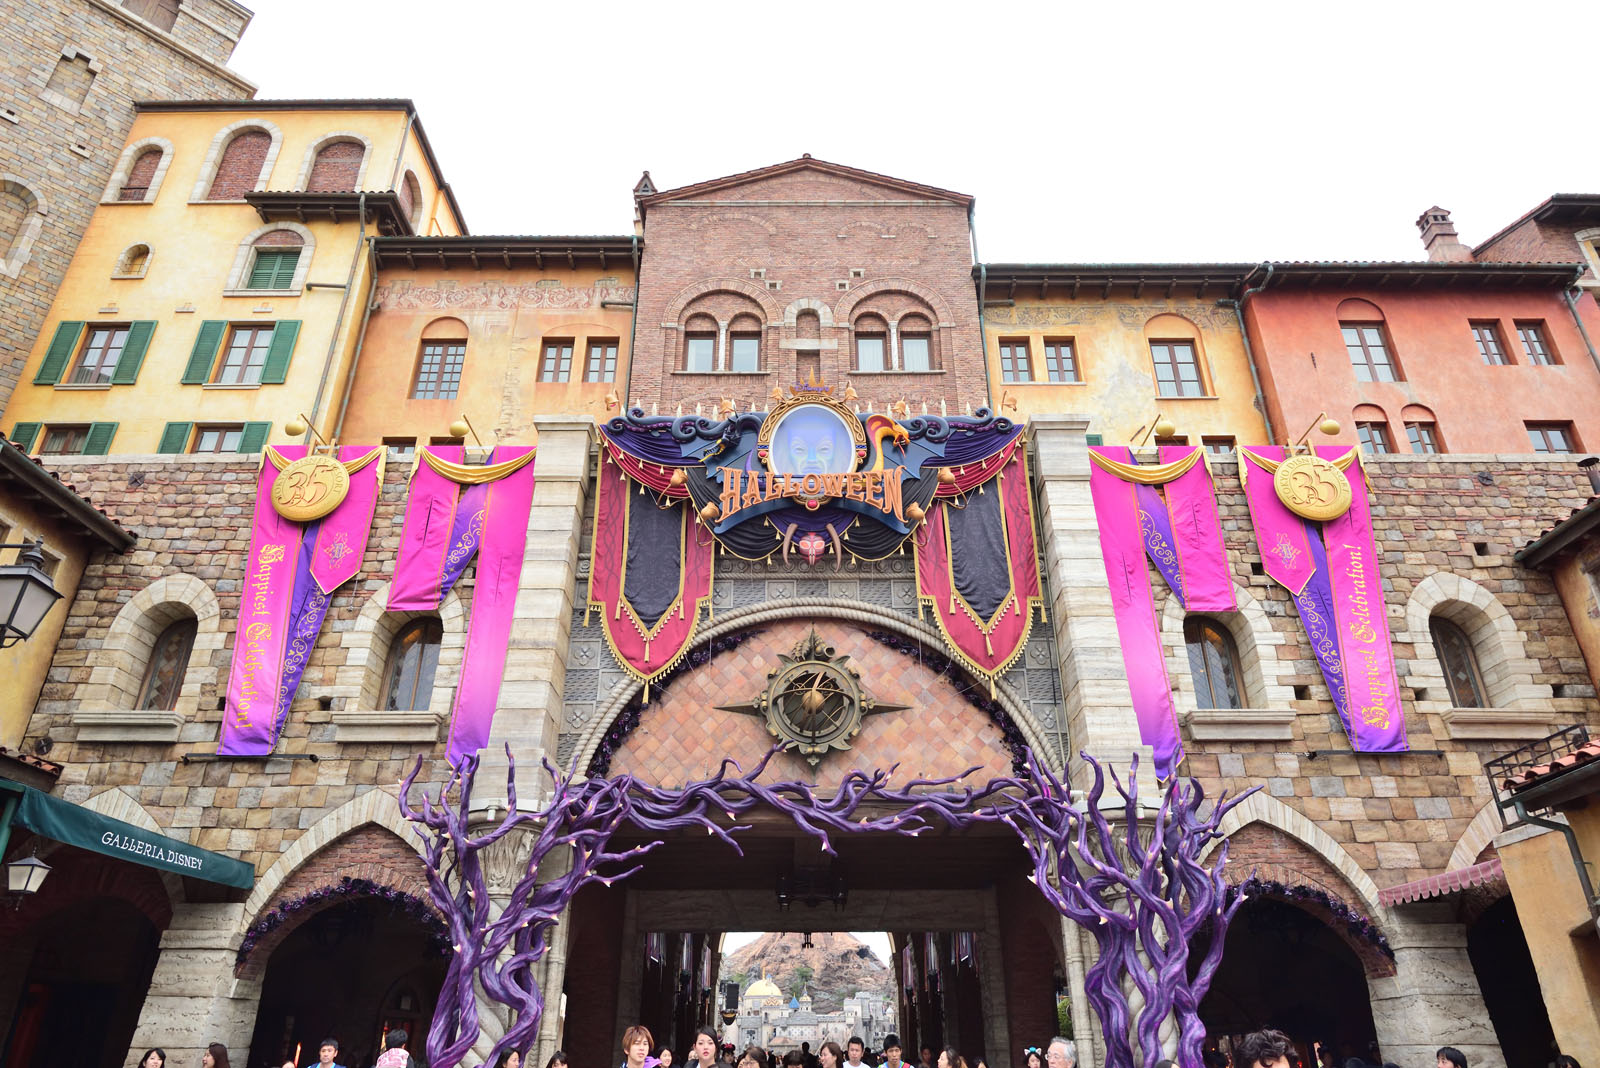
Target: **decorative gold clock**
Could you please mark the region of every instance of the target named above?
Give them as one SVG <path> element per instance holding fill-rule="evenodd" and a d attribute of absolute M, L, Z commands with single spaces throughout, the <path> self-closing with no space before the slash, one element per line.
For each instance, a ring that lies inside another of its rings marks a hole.
<path fill-rule="evenodd" d="M 751 702 L 717 707 L 728 712 L 763 716 L 770 734 L 789 743 L 814 767 L 831 749 L 848 750 L 850 739 L 859 732 L 864 716 L 905 709 L 911 706 L 879 702 L 862 688 L 858 670 L 851 665 L 849 655 L 841 656 L 813 630 L 786 655 L 780 654 L 779 665 L 769 672 L 767 688 Z"/>

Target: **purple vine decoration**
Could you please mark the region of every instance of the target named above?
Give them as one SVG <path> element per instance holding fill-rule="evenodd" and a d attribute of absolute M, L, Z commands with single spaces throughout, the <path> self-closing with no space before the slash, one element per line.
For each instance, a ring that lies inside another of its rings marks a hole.
<path fill-rule="evenodd" d="M 345 876 L 336 886 L 318 888 L 296 898 L 284 901 L 269 910 L 247 930 L 236 955 L 236 964 L 244 964 L 262 939 L 293 919 L 298 912 L 332 901 L 373 898 L 389 903 L 396 912 L 421 924 L 428 932 L 441 955 L 449 951 L 445 925 L 438 912 L 426 902 L 404 891 L 366 879 Z"/>
<path fill-rule="evenodd" d="M 1252 876 L 1237 887 L 1230 888 L 1230 893 L 1251 897 L 1269 897 L 1300 904 L 1312 904 L 1326 910 L 1353 937 L 1375 948 L 1392 961 L 1395 955 L 1386 937 L 1370 919 L 1350 906 L 1342 899 L 1319 888 L 1303 884 L 1287 884 L 1273 880 L 1264 880 Z"/>
<path fill-rule="evenodd" d="M 833 835 L 866 831 L 915 836 L 927 830 L 1003 822 L 1017 832 L 1035 865 L 1030 877 L 1058 911 L 1094 933 L 1100 957 L 1087 974 L 1088 998 L 1102 1020 L 1109 1067 L 1133 1068 L 1132 1027 L 1148 1064 L 1163 1056 L 1158 1030 L 1170 1014 L 1180 1020 L 1179 1068 L 1199 1068 L 1204 1031 L 1197 1011 L 1220 962 L 1226 928 L 1244 896 L 1230 897 L 1224 877 L 1226 841 L 1209 869 L 1198 858 L 1219 835 L 1219 821 L 1247 794 L 1230 800 L 1225 795 L 1203 816 L 1204 792 L 1198 784 L 1169 783 L 1154 817 L 1140 824 L 1135 759 L 1127 785 L 1111 774 L 1123 804 L 1101 810 L 1105 773 L 1086 753 L 1095 777 L 1084 806 L 1074 807 L 1067 786 L 1028 750 L 1023 773 L 975 787 L 957 785 L 977 768 L 953 777 L 889 784 L 895 770 L 850 771 L 829 795 L 806 782 L 759 782 L 779 745 L 748 774 L 726 759 L 714 775 L 676 787 L 652 785 L 629 775 L 582 778 L 543 762 L 552 787 L 543 808 L 518 809 L 514 760 L 507 769 L 507 812 L 497 826 L 472 835 L 470 800 L 480 758 L 471 756 L 415 808 L 410 797 L 421 768 L 421 759 L 402 785 L 400 809 L 422 839 L 431 899 L 447 919 L 452 956 L 426 1041 L 428 1063 L 444 1067 L 458 1064 L 480 1036 L 477 992 L 513 1010 L 515 1020 L 489 1053 L 490 1060 L 509 1049 L 527 1049 L 537 1034 L 545 1000 L 532 968 L 546 954 L 550 932 L 580 889 L 597 881 L 609 886 L 638 872 L 665 832 L 700 827 L 741 854 L 739 820 L 759 806 L 785 814 L 831 856 Z M 485 874 L 484 851 L 518 829 L 532 840 L 515 866 L 520 873 L 497 912 Z M 609 839 L 625 824 L 658 837 L 614 852 Z M 1212 938 L 1193 979 L 1188 978 L 1189 942 L 1204 928 Z M 1145 1002 L 1135 1022 L 1121 981 L 1129 975 Z"/>

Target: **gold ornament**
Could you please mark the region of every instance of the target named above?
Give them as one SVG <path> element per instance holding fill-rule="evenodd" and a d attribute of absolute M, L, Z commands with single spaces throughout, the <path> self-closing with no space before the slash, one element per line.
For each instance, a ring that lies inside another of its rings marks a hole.
<path fill-rule="evenodd" d="M 311 454 L 290 463 L 282 469 L 274 483 L 271 495 L 273 507 L 284 518 L 298 522 L 309 522 L 324 517 L 333 511 L 347 496 L 350 486 L 350 477 L 344 465 L 333 457 L 322 454 Z"/>
<path fill-rule="evenodd" d="M 1280 500 L 1289 510 L 1302 517 L 1316 521 L 1327 521 L 1343 515 L 1350 507 L 1352 500 L 1351 486 L 1344 472 L 1332 462 L 1312 454 L 1300 454 L 1285 459 L 1279 465 L 1274 475 L 1274 489 Z"/>

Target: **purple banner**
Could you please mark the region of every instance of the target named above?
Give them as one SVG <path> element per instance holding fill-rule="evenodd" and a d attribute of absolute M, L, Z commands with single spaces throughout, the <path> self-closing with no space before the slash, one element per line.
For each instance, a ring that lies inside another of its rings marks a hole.
<path fill-rule="evenodd" d="M 409 486 L 409 497 L 402 527 L 401 541 L 387 603 L 388 611 L 421 611 L 438 608 L 444 563 L 455 532 L 454 524 L 461 487 L 419 459 Z M 442 459 L 459 464 L 464 460 L 465 450 L 463 446 L 429 446 L 430 451 Z"/>
<path fill-rule="evenodd" d="M 1187 610 L 1197 612 L 1236 611 L 1237 607 L 1229 565 L 1216 508 L 1214 487 L 1203 454 L 1199 461 L 1162 487 L 1171 529 L 1171 542 L 1177 552 L 1185 596 L 1182 602 Z M 1159 459 L 1164 464 L 1181 460 L 1197 448 L 1192 446 L 1164 446 L 1159 449 Z"/>
<path fill-rule="evenodd" d="M 1294 596 L 1294 601 L 1326 685 L 1330 693 L 1341 723 L 1352 745 L 1356 748 L 1356 737 L 1350 722 L 1348 695 L 1340 652 L 1325 552 L 1320 537 L 1308 531 L 1306 540 L 1314 568 L 1303 589 Z"/>

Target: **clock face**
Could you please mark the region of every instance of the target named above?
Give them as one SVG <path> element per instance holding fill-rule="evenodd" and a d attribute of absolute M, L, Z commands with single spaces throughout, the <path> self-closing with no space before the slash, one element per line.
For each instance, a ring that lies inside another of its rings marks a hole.
<path fill-rule="evenodd" d="M 847 671 L 832 663 L 817 661 L 802 661 L 788 665 L 778 672 L 769 686 L 769 707 L 788 729 L 790 735 L 807 746 L 824 747 L 854 731 L 858 721 L 859 688 L 857 682 Z"/>

